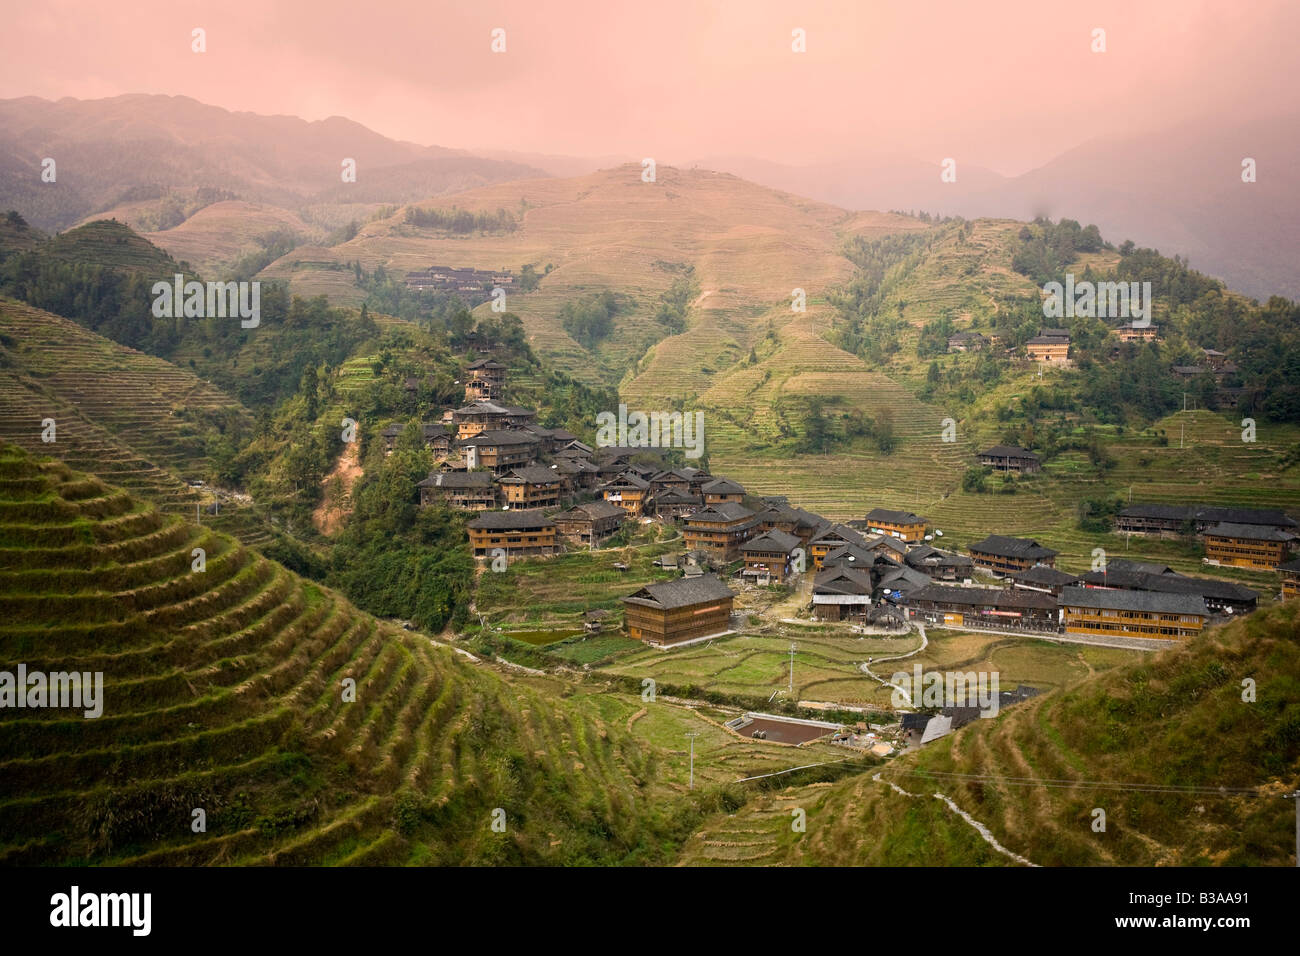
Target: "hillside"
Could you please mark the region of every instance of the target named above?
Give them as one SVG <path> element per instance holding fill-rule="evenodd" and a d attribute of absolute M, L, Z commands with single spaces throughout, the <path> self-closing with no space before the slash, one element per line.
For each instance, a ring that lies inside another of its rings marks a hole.
<path fill-rule="evenodd" d="M 1300 785 L 1300 608 L 1289 606 L 1256 614 L 1178 647 L 1013 707 L 994 720 L 980 720 L 875 772 L 779 791 L 751 803 L 739 813 L 707 822 L 682 858 L 689 863 L 730 862 L 717 847 L 740 844 L 747 862 L 804 865 L 1007 865 L 1016 862 L 987 844 L 970 824 L 935 797 L 940 793 L 989 831 L 1005 849 L 1041 866 L 1294 865 L 1294 806 L 1280 797 Z M 794 805 L 808 810 L 807 835 L 789 833 L 789 810 Z M 1093 832 L 1094 808 L 1105 810 L 1106 832 Z M 1243 702 L 1243 680 L 1256 681 L 1256 701 Z"/>
<path fill-rule="evenodd" d="M 56 451 L 67 463 L 150 498 L 168 509 L 192 514 L 198 498 L 182 480 L 209 475 L 215 465 L 209 455 L 211 442 L 236 443 L 251 426 L 251 414 L 236 401 L 182 368 L 107 340 L 72 321 L 9 299 L 0 298 L 0 437 L 41 455 Z M 42 420 L 53 417 L 57 428 L 53 445 L 42 442 Z"/>
<path fill-rule="evenodd" d="M 676 382 L 672 397 L 704 387 L 719 362 L 744 355 L 765 324 L 764 315 L 784 302 L 787 316 L 792 288 L 818 290 L 849 277 L 852 266 L 838 255 L 836 230 L 853 222 L 855 229 L 918 229 L 915 220 L 879 215 L 853 217 L 840 209 L 759 187 L 727 174 L 659 167 L 655 183 L 642 182 L 640 165 L 626 165 L 570 179 L 499 184 L 418 205 L 423 209 L 459 209 L 490 214 L 502 209 L 518 223 L 514 231 L 453 235 L 408 224 L 405 211 L 365 225 L 355 239 L 336 247 L 299 249 L 266 268 L 263 277 L 287 279 L 296 294 L 334 293 L 348 261 L 357 261 L 368 271 L 381 264 L 395 276 L 436 264 L 519 271 L 524 264 L 554 267 L 535 292 L 513 297 L 506 306 L 525 320 L 533 345 L 559 368 L 588 380 L 616 385 L 632 368 L 625 390 L 640 401 L 665 401 L 665 384 Z M 591 353 L 576 342 L 558 320 L 563 305 L 605 288 L 631 298 L 634 306 L 617 316 L 612 330 Z M 672 330 L 654 318 L 663 295 L 691 268 L 695 290 L 682 334 L 666 340 Z M 660 341 L 651 357 L 644 353 Z"/>
<path fill-rule="evenodd" d="M 116 211 L 147 230 L 170 229 L 203 205 L 222 200 L 257 202 L 308 215 L 320 228 L 334 229 L 352 219 L 365 220 L 377 204 L 446 193 L 482 183 L 545 176 L 539 169 L 519 163 L 480 158 L 462 151 L 392 140 L 337 115 L 321 121 L 229 111 L 182 96 L 131 94 L 96 100 L 21 98 L 0 101 L 0 209 L 16 208 L 41 229 L 62 229 L 96 214 L 112 216 Z M 357 160 L 356 192 L 337 193 L 343 158 Z M 44 157 L 57 157 L 57 182 L 49 184 L 32 175 Z"/>
<path fill-rule="evenodd" d="M 102 715 L 93 719 L 58 709 L 3 709 L 0 720 L 0 811 L 6 821 L 0 852 L 4 864 L 96 863 L 207 864 L 656 862 L 697 816 L 689 801 L 673 801 L 656 782 L 653 748 L 636 743 L 624 727 L 507 679 L 422 635 L 378 623 L 329 591 L 305 582 L 219 533 L 173 518 L 95 479 L 0 444 L 0 670 L 103 672 Z M 503 835 L 490 829 L 495 807 L 507 813 Z M 206 811 L 206 832 L 191 827 L 195 808 Z M 194 548 L 206 551 L 206 569 L 194 571 Z M 355 702 L 343 701 L 346 678 L 355 681 Z"/>

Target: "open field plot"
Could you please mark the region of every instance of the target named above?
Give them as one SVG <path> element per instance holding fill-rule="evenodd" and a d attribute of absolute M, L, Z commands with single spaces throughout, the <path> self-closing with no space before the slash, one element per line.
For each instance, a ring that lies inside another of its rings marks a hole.
<path fill-rule="evenodd" d="M 553 557 L 515 562 L 504 572 L 485 571 L 479 579 L 475 609 L 491 623 L 525 623 L 574 624 L 585 611 L 598 608 L 621 612 L 619 600 L 649 582 L 674 577 L 676 572 L 665 572 L 652 566 L 656 557 L 682 551 L 681 541 L 674 529 L 655 523 L 638 527 L 628 547 L 574 551 Z M 628 571 L 619 571 L 612 566 L 619 563 L 626 564 Z"/>

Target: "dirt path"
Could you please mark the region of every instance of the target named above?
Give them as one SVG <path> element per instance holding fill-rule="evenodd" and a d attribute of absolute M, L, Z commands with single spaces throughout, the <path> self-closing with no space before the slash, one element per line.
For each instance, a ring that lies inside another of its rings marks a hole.
<path fill-rule="evenodd" d="M 915 623 L 922 640 L 921 646 L 904 654 L 872 660 L 870 663 L 882 663 L 909 658 L 924 651 L 928 645 L 928 638 L 923 624 Z M 860 670 L 872 679 L 883 685 L 903 694 L 910 704 L 912 704 L 910 694 L 907 690 L 880 677 L 871 670 L 868 663 L 863 663 L 859 665 Z"/>
<path fill-rule="evenodd" d="M 1025 866 L 1034 867 L 1039 866 L 1026 858 L 1003 846 L 986 826 L 975 819 L 944 794 L 937 792 L 931 796 L 944 802 L 947 807 L 959 816 L 969 825 L 991 846 L 999 853 Z M 922 795 L 907 791 L 891 781 L 883 781 L 880 773 L 875 773 L 872 779 L 879 782 L 886 782 L 895 791 L 901 795 L 913 798 L 921 798 Z"/>
<path fill-rule="evenodd" d="M 337 532 L 352 511 L 351 492 L 363 474 L 359 458 L 359 443 L 348 442 L 334 467 L 325 477 L 322 483 L 326 491 L 321 503 L 312 514 L 313 525 L 324 535 L 331 536 Z M 330 489 L 335 477 L 339 482 L 338 487 L 339 493 L 331 500 Z"/>

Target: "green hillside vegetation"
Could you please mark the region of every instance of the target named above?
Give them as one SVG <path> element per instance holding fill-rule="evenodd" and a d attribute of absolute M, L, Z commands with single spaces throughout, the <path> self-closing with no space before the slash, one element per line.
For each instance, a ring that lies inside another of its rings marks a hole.
<path fill-rule="evenodd" d="M 167 507 L 192 514 L 197 498 L 181 479 L 217 477 L 252 431 L 253 417 L 245 407 L 184 369 L 113 343 L 67 319 L 0 297 L 0 437 L 41 453 L 55 451 L 72 463 Z M 56 420 L 55 443 L 42 442 L 43 419 Z"/>
<path fill-rule="evenodd" d="M 496 674 L 417 634 L 380 624 L 329 590 L 311 585 L 212 530 L 185 523 L 96 480 L 3 445 L 0 453 L 0 670 L 103 671 L 103 715 L 92 721 L 63 709 L 4 709 L 0 714 L 1 861 L 7 864 L 73 864 L 663 863 L 706 809 L 720 809 L 718 792 L 683 797 L 657 780 L 658 747 L 633 739 L 623 715 L 613 720 L 584 700 L 578 707 Z M 495 807 L 507 814 L 504 834 L 490 828 Z M 206 570 L 193 571 L 193 548 L 206 550 Z M 356 681 L 356 702 L 343 701 L 343 679 Z M 192 828 L 195 808 L 206 811 L 206 833 Z"/>
<path fill-rule="evenodd" d="M 1261 612 L 1183 645 L 1013 707 L 994 720 L 980 720 L 880 769 L 828 784 L 791 788 L 703 826 L 704 839 L 688 843 L 686 862 L 710 862 L 710 843 L 724 842 L 727 833 L 749 833 L 749 855 L 758 862 L 812 865 L 1010 865 L 1015 862 L 995 850 L 933 794 L 941 793 L 989 829 L 1002 846 L 1038 865 L 1294 865 L 1294 806 L 1282 797 L 1300 784 L 1300 619 L 1300 608 L 1288 606 Z M 1101 781 L 1145 787 L 1207 788 L 1208 792 L 1164 793 L 1090 786 Z M 790 834 L 788 808 L 807 808 L 807 834 Z M 1105 810 L 1106 832 L 1093 831 L 1094 808 Z M 1243 680 L 1255 681 L 1255 702 L 1243 701 Z"/>

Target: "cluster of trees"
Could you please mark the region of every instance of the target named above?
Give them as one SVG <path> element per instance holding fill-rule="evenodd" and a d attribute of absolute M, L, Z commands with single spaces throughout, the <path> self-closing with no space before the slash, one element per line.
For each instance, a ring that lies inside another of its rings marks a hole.
<path fill-rule="evenodd" d="M 693 266 L 686 265 L 680 269 L 668 289 L 661 295 L 655 314 L 655 320 L 667 329 L 670 334 L 678 334 L 686 330 L 686 318 L 691 304 L 700 293 Z"/>
<path fill-rule="evenodd" d="M 561 309 L 559 315 L 562 326 L 572 337 L 586 348 L 591 349 L 613 331 L 615 318 L 626 300 L 608 289 L 565 304 Z"/>
<path fill-rule="evenodd" d="M 503 208 L 498 208 L 495 213 L 480 212 L 476 213 L 454 207 L 450 209 L 427 209 L 411 206 L 406 209 L 404 219 L 406 223 L 417 227 L 443 230 L 458 234 L 467 234 L 475 232 L 511 232 L 517 229 L 518 223 L 514 216 Z"/>
<path fill-rule="evenodd" d="M 381 262 L 369 273 L 358 261 L 350 261 L 347 266 L 353 273 L 355 285 L 366 293 L 366 304 L 374 311 L 427 325 L 446 326 L 453 315 L 467 311 L 464 301 L 454 293 L 428 289 L 417 290 L 407 287 L 404 276 L 391 275 Z"/>
<path fill-rule="evenodd" d="M 852 409 L 835 414 L 827 414 L 827 405 L 832 403 L 820 396 L 811 396 L 807 401 L 807 408 L 803 417 L 804 429 L 795 446 L 795 452 L 801 454 L 826 454 L 864 439 L 872 442 L 880 453 L 888 455 L 896 448 L 896 439 L 891 410 L 881 408 L 874 417 L 858 409 Z"/>
<path fill-rule="evenodd" d="M 899 348 L 898 334 L 903 327 L 902 315 L 906 302 L 898 301 L 893 312 L 884 306 L 892 287 L 918 265 L 937 236 L 928 231 L 893 235 L 872 239 L 855 235 L 845 242 L 841 252 L 856 266 L 855 276 L 845 287 L 830 294 L 827 299 L 837 309 L 840 318 L 830 336 L 832 343 L 877 365 L 884 364 Z"/>
<path fill-rule="evenodd" d="M 1019 235 L 1020 244 L 1013 256 L 1012 265 L 1013 269 L 1040 284 L 1059 279 L 1064 267 L 1074 262 L 1079 252 L 1097 252 L 1107 247 L 1096 224 L 1083 227 L 1075 220 L 1063 219 L 1057 223 L 1041 217 L 1021 229 Z"/>
<path fill-rule="evenodd" d="M 449 623 L 458 628 L 464 626 L 472 594 L 473 561 L 464 543 L 466 516 L 442 506 L 419 507 L 414 491 L 416 483 L 427 476 L 432 463 L 428 452 L 400 441 L 393 455 L 384 457 L 382 442 L 371 442 L 365 458 L 365 473 L 351 492 L 352 513 L 332 549 L 327 583 L 340 588 L 356 605 L 378 616 L 404 618 L 435 634 Z"/>

